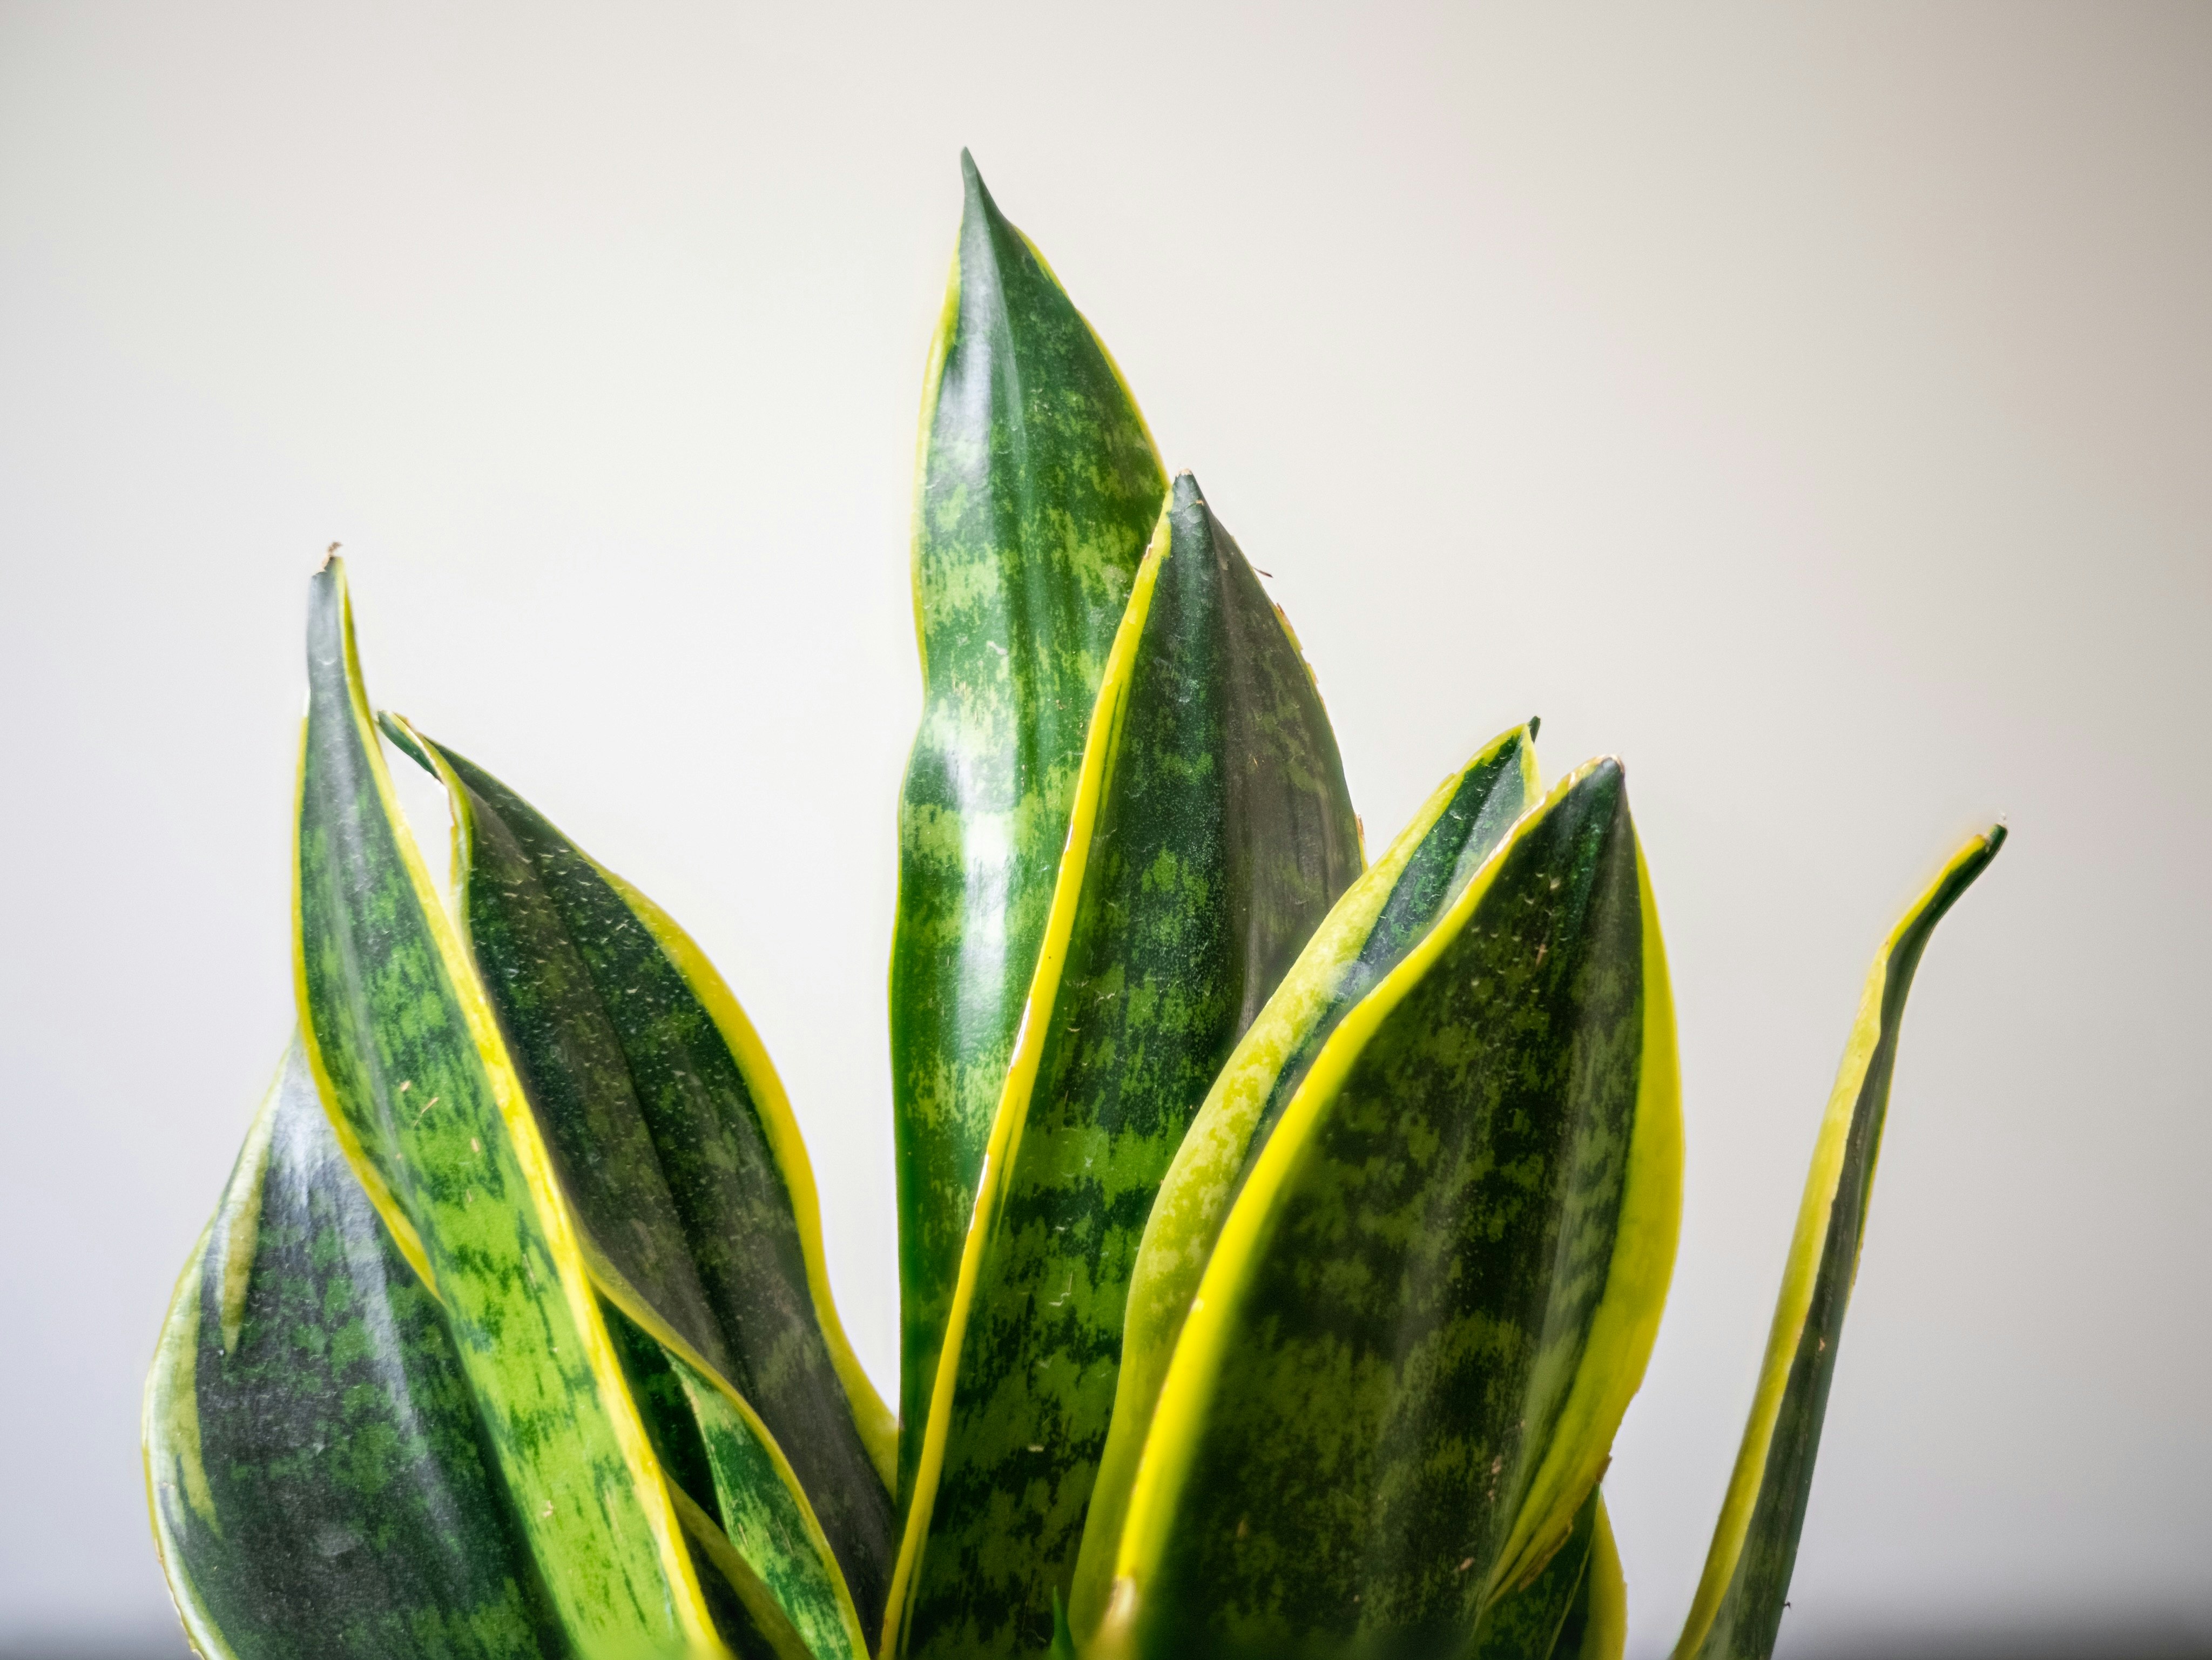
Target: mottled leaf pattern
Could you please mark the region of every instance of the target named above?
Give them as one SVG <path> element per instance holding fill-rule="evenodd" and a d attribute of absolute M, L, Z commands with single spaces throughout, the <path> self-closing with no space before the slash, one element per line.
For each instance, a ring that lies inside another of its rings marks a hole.
<path fill-rule="evenodd" d="M 1583 1503 L 1645 1359 L 1673 1250 L 1680 1159 L 1671 1004 L 1620 767 L 1608 760 L 1583 768 L 1522 820 L 1430 933 L 1341 1023 L 1315 1061 L 1232 1207 L 1178 1343 L 1137 1477 L 1103 1641 L 1109 1651 L 1166 1655 L 1431 1654 L 1466 1644 L 1486 1602 L 1516 1583 L 1524 1536 L 1540 1541 L 1528 1564 L 1538 1567 Z M 1556 1471 L 1588 1470 L 1552 1533 Z"/>
<path fill-rule="evenodd" d="M 914 531 L 914 577 L 925 702 L 899 807 L 900 882 L 890 976 L 890 1030 L 900 1213 L 902 1444 L 897 1490 L 906 1503 L 984 1152 L 1033 971 L 1066 831 L 1080 754 L 1109 649 L 1167 483 L 1143 420 L 1106 352 L 1035 250 L 1001 215 L 963 152 L 966 203 L 954 271 L 926 378 Z"/>
<path fill-rule="evenodd" d="M 340 562 L 333 558 L 312 583 L 308 643 L 309 708 L 302 749 L 296 854 L 295 962 L 306 1053 L 332 1123 L 381 1213 L 410 1228 L 441 1301 L 495 1458 L 565 1634 L 589 1657 L 714 1652 L 719 1646 L 675 1511 L 621 1375 L 548 1154 L 473 972 L 397 812 L 360 678 Z"/>
<path fill-rule="evenodd" d="M 1767 1660 L 1774 1647 L 1802 1529 L 1842 1329 L 1860 1252 L 1905 1003 L 1917 968 L 1937 923 L 1994 858 L 2007 834 L 2002 824 L 1967 841 L 1894 927 L 1869 975 L 1816 1145 L 1749 1420 L 1703 1576 L 1675 1653 L 1683 1660 Z"/>
<path fill-rule="evenodd" d="M 1146 1225 L 1130 1286 L 1115 1405 L 1070 1598 L 1071 1626 L 1088 1637 L 1105 1615 L 1129 1491 L 1174 1345 L 1232 1199 L 1312 1059 L 1344 1015 L 1427 931 L 1532 800 L 1535 782 L 1533 721 L 1494 740 L 1439 786 L 1386 854 L 1341 897 L 1224 1065 L 1170 1165 Z"/>
<path fill-rule="evenodd" d="M 1243 557 L 1185 474 L 1139 578 L 1092 725 L 1070 846 L 992 1150 L 908 1524 L 891 1615 L 911 1656 L 1031 1656 L 1052 1641 L 1054 1596 L 1065 1596 L 1111 1408 L 1128 1276 L 1155 1189 L 1223 1061 L 1358 866 L 1357 832 L 1333 736 L 1304 661 Z"/>
<path fill-rule="evenodd" d="M 569 1653 L 539 1586 L 532 1554 L 509 1505 L 439 1307 L 398 1252 L 336 1143 L 296 1042 L 255 1122 L 217 1213 L 178 1287 L 147 1390 L 145 1447 L 155 1533 L 190 1638 L 209 1660 L 293 1660 L 309 1655 L 364 1660 L 558 1660 Z"/>
<path fill-rule="evenodd" d="M 879 1420 L 883 1411 L 847 1345 L 829 1298 L 811 1176 L 780 1085 L 726 986 L 665 915 L 594 863 L 525 800 L 476 764 L 387 715 L 386 727 L 447 785 L 458 831 L 460 914 L 475 960 L 604 1290 L 685 1349 L 690 1361 L 760 1416 L 818 1516 L 863 1620 L 879 1620 L 894 1548 L 889 1493 L 865 1443 L 848 1389 Z M 720 1003 L 736 1026 L 726 1035 L 712 1012 Z"/>

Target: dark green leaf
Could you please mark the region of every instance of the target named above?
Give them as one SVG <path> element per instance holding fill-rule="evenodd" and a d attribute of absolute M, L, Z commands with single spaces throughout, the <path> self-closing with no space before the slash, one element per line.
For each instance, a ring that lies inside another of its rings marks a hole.
<path fill-rule="evenodd" d="M 1434 927 L 1342 1021 L 1315 1060 L 1231 1210 L 1170 1364 L 1131 1499 L 1103 1647 L 1146 1657 L 1451 1653 L 1470 1641 L 1483 1608 L 1544 1562 L 1583 1505 L 1647 1358 L 1671 1264 L 1679 1207 L 1680 1124 L 1665 962 L 1617 763 L 1588 765 L 1521 822 Z"/>
<path fill-rule="evenodd" d="M 926 379 L 915 530 L 914 572 L 925 702 L 901 800 L 898 908 L 891 964 L 891 1037 L 900 1213 L 902 1444 L 897 1488 L 905 1506 L 985 1150 L 1043 933 L 1091 708 L 1136 568 L 1159 511 L 1166 481 L 1142 419 L 1107 353 L 1031 246 L 1000 213 L 965 154 L 966 204 L 955 267 Z"/>
<path fill-rule="evenodd" d="M 1684 1660 L 1767 1660 L 1774 1647 L 1802 1531 L 1843 1325 L 1859 1256 L 1905 1002 L 1917 967 L 1937 923 L 1995 856 L 2007 833 L 2001 824 L 1966 842 L 1893 928 L 1869 976 L 1816 1146 L 1752 1410 L 1705 1568 L 1675 1653 Z"/>
<path fill-rule="evenodd" d="M 918 1474 L 890 1618 L 912 1656 L 1034 1655 L 1052 1642 L 1054 1597 L 1065 1596 L 1111 1409 L 1128 1278 L 1156 1188 L 1221 1064 L 1358 866 L 1357 831 L 1334 742 L 1308 668 L 1249 565 L 1185 474 L 1139 575 L 1098 702 L 1052 916 L 994 1137 Z"/>
<path fill-rule="evenodd" d="M 513 1515 L 439 1308 L 396 1248 L 337 1146 L 296 1041 L 257 1118 L 216 1216 L 179 1286 L 147 1390 L 145 1450 L 156 1541 L 189 1635 L 208 1660 L 295 1660 L 310 1655 L 361 1660 L 557 1660 L 569 1653 L 540 1589 L 530 1548 Z"/>

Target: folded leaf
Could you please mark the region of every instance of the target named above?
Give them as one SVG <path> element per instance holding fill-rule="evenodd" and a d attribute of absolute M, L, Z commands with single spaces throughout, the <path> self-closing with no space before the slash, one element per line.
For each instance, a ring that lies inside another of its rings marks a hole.
<path fill-rule="evenodd" d="M 546 1601 L 527 1542 L 514 1519 L 440 1310 L 402 1257 L 337 1146 L 296 1040 L 258 1115 L 216 1213 L 181 1279 L 167 1319 L 146 1398 L 144 1445 L 155 1537 L 189 1638 L 208 1660 L 295 1660 L 305 1654 L 377 1660 L 559 1660 L 569 1653 Z"/>
<path fill-rule="evenodd" d="M 1534 722 L 1500 736 L 1437 787 L 1384 856 L 1340 898 L 1221 1070 L 1175 1158 L 1146 1222 L 1130 1286 L 1115 1401 L 1070 1598 L 1070 1626 L 1088 1638 L 1106 1614 L 1129 1491 L 1174 1346 L 1231 1203 L 1316 1054 L 1346 1012 L 1425 935 L 1534 795 Z"/>
<path fill-rule="evenodd" d="M 1586 765 L 1519 822 L 1432 929 L 1340 1024 L 1309 1069 L 1230 1211 L 1173 1356 L 1133 1490 L 1101 1652 L 1151 1656 L 1452 1652 L 1471 1641 L 1484 1607 L 1537 1572 L 1571 1529 L 1647 1359 L 1673 1256 L 1679 1208 L 1680 1137 L 1672 1011 L 1657 925 L 1617 762 Z"/>
<path fill-rule="evenodd" d="M 813 1177 L 782 1087 L 735 998 L 693 942 L 659 908 L 589 859 L 535 809 L 481 768 L 387 714 L 385 730 L 447 785 L 454 818 L 459 909 L 468 942 L 602 1292 L 727 1396 L 729 1414 L 757 1418 L 796 1477 L 792 1500 L 817 1517 L 864 1623 L 879 1620 L 895 1541 L 887 1481 L 896 1430 L 846 1341 L 828 1287 Z"/>
<path fill-rule="evenodd" d="M 1895 926 L 1871 970 L 1816 1144 L 1749 1419 L 1705 1567 L 1675 1653 L 1682 1660 L 1764 1660 L 1772 1653 L 1802 1530 L 1844 1320 L 1857 1264 L 1907 995 L 1918 963 L 1938 921 L 1994 858 L 2007 834 L 2001 824 L 1967 841 Z"/>
<path fill-rule="evenodd" d="M 481 987 L 398 812 L 360 678 L 341 562 L 332 558 L 312 582 L 308 647 L 309 705 L 302 749 L 296 853 L 295 970 L 307 1056 L 338 1139 L 373 1202 L 439 1298 L 501 1474 L 566 1636 L 589 1657 L 721 1652 L 677 1512 L 624 1383 L 550 1159 Z"/>
<path fill-rule="evenodd" d="M 913 1656 L 1035 1655 L 1052 1641 L 1054 1599 L 1065 1596 L 1111 1409 L 1129 1274 L 1156 1189 L 1222 1062 L 1359 866 L 1357 830 L 1334 742 L 1308 668 L 1250 568 L 1187 474 L 1179 478 L 1131 598 L 1095 712 L 1053 911 L 980 1189 L 920 1463 L 886 1630 Z"/>
<path fill-rule="evenodd" d="M 1033 972 L 1067 829 L 1080 756 L 1107 655 L 1167 483 L 1147 429 L 1109 356 L 1034 248 L 1001 215 L 963 152 L 966 202 L 956 261 L 926 376 L 914 532 L 914 576 L 925 707 L 900 800 L 900 884 L 890 973 L 891 1045 L 900 1213 L 902 1446 L 897 1493 L 906 1504 L 985 1148 Z"/>

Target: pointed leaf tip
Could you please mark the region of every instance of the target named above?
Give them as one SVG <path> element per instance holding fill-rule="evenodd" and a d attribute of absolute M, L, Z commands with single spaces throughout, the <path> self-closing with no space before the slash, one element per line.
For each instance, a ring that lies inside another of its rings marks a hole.
<path fill-rule="evenodd" d="M 1528 720 L 1525 724 L 1528 739 L 1533 742 L 1539 735 L 1540 726 L 1540 716 L 1532 715 Z"/>

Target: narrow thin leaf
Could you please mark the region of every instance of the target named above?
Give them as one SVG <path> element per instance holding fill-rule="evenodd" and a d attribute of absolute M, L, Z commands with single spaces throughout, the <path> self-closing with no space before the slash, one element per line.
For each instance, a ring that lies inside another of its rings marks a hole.
<path fill-rule="evenodd" d="M 334 1129 L 368 1194 L 440 1297 L 483 1426 L 557 1615 L 573 1645 L 590 1657 L 720 1652 L 677 1512 L 623 1377 L 551 1162 L 480 985 L 397 809 L 360 677 L 341 562 L 332 558 L 312 583 L 307 655 L 310 695 L 302 750 L 296 854 L 295 970 L 306 1052 Z"/>
<path fill-rule="evenodd" d="M 900 1216 L 902 1445 L 897 1491 L 906 1505 L 985 1150 L 1043 933 L 1091 712 L 1118 623 L 1167 483 L 1147 429 L 1109 356 L 1034 248 L 1001 215 L 963 152 L 966 200 L 958 248 L 924 386 L 914 532 L 914 576 L 925 707 L 901 796 L 898 904 L 890 972 L 891 1045 Z"/>
<path fill-rule="evenodd" d="M 1156 1189 L 1221 1064 L 1358 866 L 1357 831 L 1334 742 L 1309 670 L 1251 569 L 1187 473 L 1179 478 L 1133 592 L 1097 703 L 1053 912 L 990 1148 L 923 1447 L 887 1627 L 915 1656 L 1034 1655 L 1052 1642 L 1054 1600 L 1066 1595 L 1113 1400 L 1129 1273 Z"/>
<path fill-rule="evenodd" d="M 1664 955 L 1617 762 L 1586 765 L 1520 821 L 1435 927 L 1340 1023 L 1307 1073 L 1231 1208 L 1173 1355 L 1132 1495 L 1102 1653 L 1226 1657 L 1352 1647 L 1379 1655 L 1449 1653 L 1470 1641 L 1485 1606 L 1536 1573 L 1572 1527 L 1649 1356 L 1679 1224 L 1680 1128 Z"/>
<path fill-rule="evenodd" d="M 1908 992 L 1922 956 L 1938 921 L 1994 858 L 2007 834 L 2000 824 L 1966 842 L 1893 928 L 1870 972 L 1824 1119 L 1804 1193 L 1752 1409 L 1700 1584 L 1675 1651 L 1681 1660 L 1766 1660 L 1774 1647 L 1802 1529 L 1844 1320 L 1857 1265 Z"/>
<path fill-rule="evenodd" d="M 1130 1286 L 1115 1402 L 1070 1598 L 1070 1625 L 1087 1639 L 1105 1615 L 1132 1482 L 1175 1344 L 1231 1203 L 1313 1058 L 1345 1015 L 1425 933 L 1534 797 L 1534 722 L 1498 738 L 1437 787 L 1388 852 L 1340 897 L 1221 1070 L 1176 1154 L 1146 1222 Z"/>
<path fill-rule="evenodd" d="M 336 1144 L 296 1040 L 260 1109 L 216 1213 L 177 1287 L 146 1395 L 144 1450 L 155 1540 L 189 1637 L 208 1660 L 293 1660 L 311 1654 L 356 1660 L 556 1660 L 568 1653 L 544 1599 L 529 1548 L 510 1508 L 437 1304 L 401 1256 Z"/>
<path fill-rule="evenodd" d="M 602 1291 L 728 1395 L 730 1413 L 758 1417 L 798 1478 L 792 1499 L 816 1514 L 864 1621 L 879 1620 L 895 1544 L 886 1468 L 893 1448 L 889 1418 L 847 1343 L 830 1295 L 812 1176 L 783 1091 L 753 1030 L 720 977 L 666 914 L 589 858 L 528 803 L 481 768 L 387 714 L 385 729 L 447 785 L 454 818 L 459 907 L 466 937 Z M 863 1423 L 878 1430 L 874 1463 Z"/>

